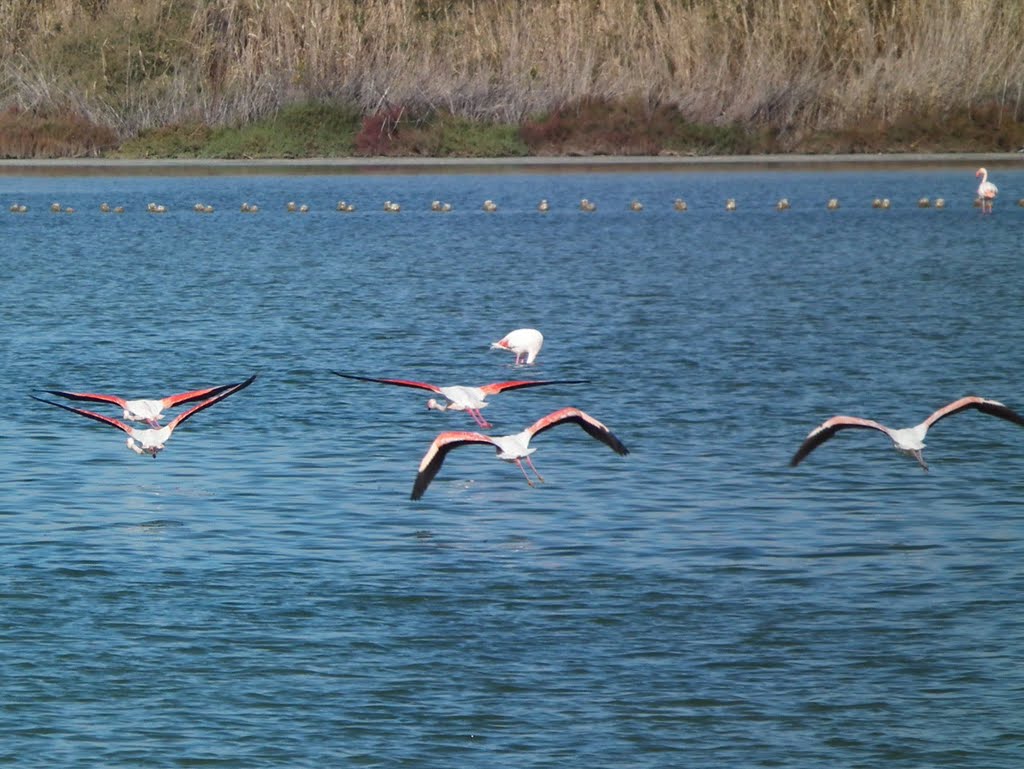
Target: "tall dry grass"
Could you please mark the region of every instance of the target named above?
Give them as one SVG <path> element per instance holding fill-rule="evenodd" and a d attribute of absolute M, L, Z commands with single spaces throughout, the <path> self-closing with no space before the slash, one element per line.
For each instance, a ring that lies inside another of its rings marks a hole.
<path fill-rule="evenodd" d="M 161 124 L 195 120 L 215 125 L 245 122 L 295 102 L 337 99 L 368 113 L 396 106 L 427 110 L 442 109 L 466 118 L 513 122 L 588 98 L 641 100 L 651 105 L 675 105 L 690 121 L 714 124 L 739 123 L 769 127 L 783 135 L 834 129 L 866 121 L 887 122 L 912 114 L 934 119 L 981 104 L 999 104 L 1018 120 L 1024 119 L 1024 4 L 1001 0 L 443 0 L 0 0 L 0 107 L 70 109 L 126 134 Z"/>

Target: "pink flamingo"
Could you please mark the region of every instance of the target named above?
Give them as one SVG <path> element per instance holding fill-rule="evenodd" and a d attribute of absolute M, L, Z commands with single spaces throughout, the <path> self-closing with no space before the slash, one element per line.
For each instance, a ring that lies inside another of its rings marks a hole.
<path fill-rule="evenodd" d="M 983 167 L 976 170 L 976 177 L 982 177 L 982 180 L 978 187 L 977 193 L 981 203 L 982 213 L 992 213 L 993 202 L 998 193 L 998 188 L 992 182 L 988 181 L 988 171 Z"/>
<path fill-rule="evenodd" d="M 943 418 L 968 409 L 975 409 L 985 414 L 998 417 L 1024 427 L 1024 418 L 1000 402 L 975 396 L 968 396 L 959 399 L 937 410 L 921 423 L 912 427 L 892 429 L 875 421 L 848 416 L 834 416 L 810 432 L 790 461 L 790 466 L 795 467 L 816 448 L 831 438 L 840 430 L 850 428 L 868 428 L 883 432 L 892 440 L 894 448 L 902 454 L 913 457 L 927 473 L 928 467 L 923 458 L 922 451 L 925 447 L 924 439 L 930 427 Z"/>
<path fill-rule="evenodd" d="M 525 364 L 533 364 L 543 345 L 544 338 L 540 331 L 530 328 L 521 328 L 508 333 L 500 340 L 491 344 L 491 349 L 506 349 L 516 354 L 515 365 L 519 364 L 525 360 Z"/>
<path fill-rule="evenodd" d="M 86 410 L 76 408 L 33 396 L 34 399 L 95 420 L 117 428 L 125 432 L 129 436 L 126 442 L 127 447 L 139 455 L 149 454 L 155 459 L 158 453 L 162 450 L 176 428 L 192 416 L 237 392 L 249 386 L 256 378 L 256 374 L 243 382 L 222 388 L 217 394 L 181 413 L 165 426 L 160 428 L 136 429 L 117 419 Z"/>
<path fill-rule="evenodd" d="M 161 399 L 146 399 L 128 400 L 113 395 L 47 390 L 50 394 L 73 400 L 114 404 L 122 408 L 124 419 L 129 421 L 144 422 L 155 428 L 160 428 L 159 420 L 163 417 L 164 411 L 182 404 L 213 396 L 233 386 L 224 385 L 170 395 Z"/>
<path fill-rule="evenodd" d="M 457 447 L 473 444 L 488 444 L 495 447 L 498 458 L 515 464 L 519 467 L 530 486 L 535 486 L 520 461 L 525 460 L 540 482 L 545 482 L 532 463 L 530 455 L 537 450 L 528 446 L 533 437 L 560 424 L 573 423 L 578 425 L 592 437 L 602 442 L 620 455 L 626 455 L 630 452 L 612 432 L 603 424 L 579 409 L 568 407 L 550 413 L 519 433 L 503 436 L 489 436 L 474 432 L 443 432 L 436 437 L 421 461 L 410 499 L 417 500 L 422 497 L 430 483 L 439 471 L 448 452 Z"/>
<path fill-rule="evenodd" d="M 332 371 L 335 375 L 349 379 L 387 384 L 426 390 L 442 395 L 448 402 L 443 404 L 432 398 L 428 400 L 426 405 L 428 409 L 442 411 L 466 411 L 479 426 L 486 429 L 492 426 L 480 415 L 480 410 L 490 404 L 485 400 L 488 395 L 495 395 L 507 390 L 513 390 L 545 385 L 562 384 L 577 384 L 590 383 L 586 380 L 505 381 L 488 384 L 480 387 L 472 387 L 455 385 L 442 387 L 414 380 L 370 378 Z"/>

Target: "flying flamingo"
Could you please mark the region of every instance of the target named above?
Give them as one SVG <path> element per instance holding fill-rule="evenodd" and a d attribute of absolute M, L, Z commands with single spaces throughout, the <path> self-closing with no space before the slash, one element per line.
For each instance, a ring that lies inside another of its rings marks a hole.
<path fill-rule="evenodd" d="M 426 383 L 411 380 L 372 378 L 353 375 L 332 371 L 335 375 L 354 380 L 381 383 L 426 390 L 442 395 L 448 403 L 440 403 L 432 398 L 428 400 L 426 405 L 428 409 L 442 411 L 466 411 L 479 426 L 486 429 L 492 426 L 480 415 L 480 410 L 490 404 L 485 400 L 488 395 L 495 395 L 507 390 L 520 389 L 544 385 L 563 384 L 577 384 L 588 383 L 588 380 L 509 381 L 492 383 L 479 387 L 461 386 L 457 385 L 441 387 Z"/>
<path fill-rule="evenodd" d="M 144 422 L 159 430 L 159 421 L 163 416 L 164 411 L 179 405 L 211 397 L 233 386 L 231 384 L 222 386 L 200 389 L 171 395 L 161 399 L 149 399 L 127 400 L 113 395 L 47 390 L 50 394 L 73 400 L 90 402 L 115 404 L 123 409 L 123 418 L 129 421 Z"/>
<path fill-rule="evenodd" d="M 473 444 L 489 444 L 495 447 L 498 458 L 515 464 L 519 467 L 530 486 L 535 486 L 520 461 L 524 459 L 540 482 L 545 482 L 532 463 L 530 455 L 537 450 L 528 446 L 533 437 L 555 426 L 566 423 L 576 423 L 592 437 L 602 442 L 622 456 L 630 452 L 612 432 L 603 424 L 579 409 L 568 407 L 550 413 L 519 433 L 503 436 L 489 436 L 474 432 L 443 432 L 436 437 L 421 461 L 410 499 L 419 500 L 440 469 L 448 452 L 457 447 Z"/>
<path fill-rule="evenodd" d="M 983 167 L 976 170 L 976 177 L 981 176 L 982 180 L 978 187 L 977 193 L 981 203 L 982 213 L 992 213 L 993 202 L 998 193 L 998 189 L 994 183 L 988 181 L 988 171 Z"/>
<path fill-rule="evenodd" d="M 181 413 L 165 426 L 158 429 L 151 428 L 141 429 L 134 428 L 117 419 L 86 410 L 76 408 L 33 396 L 35 400 L 52 405 L 115 427 L 125 432 L 129 436 L 126 442 L 127 447 L 139 455 L 149 454 L 155 459 L 158 453 L 163 450 L 175 429 L 181 424 L 195 414 L 247 387 L 256 379 L 256 374 L 243 382 L 228 386 L 209 398 Z"/>
<path fill-rule="evenodd" d="M 937 410 L 921 423 L 913 427 L 892 429 L 875 421 L 848 416 L 834 416 L 810 432 L 791 460 L 790 465 L 795 467 L 816 448 L 831 438 L 840 430 L 848 428 L 869 428 L 883 432 L 892 440 L 894 448 L 902 454 L 913 457 L 927 473 L 928 467 L 923 458 L 922 451 L 925 447 L 924 439 L 930 427 L 943 418 L 968 409 L 975 409 L 985 414 L 998 417 L 1024 426 L 1024 418 L 1000 402 L 975 396 L 968 396 L 959 399 Z"/>
<path fill-rule="evenodd" d="M 491 349 L 507 349 L 516 355 L 515 364 L 517 365 L 524 361 L 528 364 L 533 364 L 543 345 L 544 338 L 539 330 L 528 328 L 523 328 L 509 332 L 501 340 L 491 343 Z"/>

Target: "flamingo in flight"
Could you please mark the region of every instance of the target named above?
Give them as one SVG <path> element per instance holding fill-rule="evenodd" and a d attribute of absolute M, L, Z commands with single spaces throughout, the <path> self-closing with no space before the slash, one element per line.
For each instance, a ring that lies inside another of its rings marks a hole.
<path fill-rule="evenodd" d="M 48 390 L 44 392 L 71 400 L 115 404 L 123 409 L 123 419 L 130 421 L 144 422 L 156 429 L 160 428 L 159 422 L 165 410 L 184 404 L 211 397 L 233 386 L 234 385 L 223 385 L 175 394 L 159 399 L 146 399 L 128 400 L 112 395 Z"/>
<path fill-rule="evenodd" d="M 115 427 L 127 433 L 128 437 L 126 443 L 127 447 L 139 455 L 148 454 L 155 459 L 158 453 L 164 449 L 167 442 L 176 428 L 192 416 L 237 392 L 249 386 L 256 378 L 256 374 L 243 382 L 221 388 L 216 394 L 180 414 L 165 426 L 158 428 L 139 429 L 132 427 L 117 419 L 83 409 L 76 408 L 34 396 L 30 396 L 35 400 L 52 405 Z"/>
<path fill-rule="evenodd" d="M 574 423 L 578 425 L 592 437 L 602 442 L 620 455 L 626 455 L 630 452 L 615 435 L 603 424 L 583 411 L 572 407 L 566 407 L 550 413 L 519 433 L 503 436 L 489 436 L 474 432 L 458 431 L 443 432 L 437 436 L 421 460 L 411 495 L 412 500 L 420 499 L 440 469 L 448 452 L 457 447 L 473 444 L 488 444 L 494 446 L 498 458 L 517 465 L 523 473 L 529 486 L 535 486 L 520 461 L 524 459 L 540 483 L 544 482 L 529 456 L 537 450 L 528 446 L 534 436 L 561 424 Z"/>
<path fill-rule="evenodd" d="M 998 193 L 998 189 L 996 185 L 988 180 L 988 171 L 983 167 L 976 170 L 976 177 L 981 176 L 982 180 L 978 187 L 977 191 L 978 197 L 981 202 L 982 213 L 991 213 L 993 208 L 993 202 Z"/>
<path fill-rule="evenodd" d="M 867 428 L 877 430 L 885 434 L 892 440 L 894 448 L 902 454 L 913 457 L 927 473 L 928 467 L 921 454 L 925 446 L 924 439 L 930 427 L 943 418 L 970 409 L 975 409 L 985 414 L 1001 418 L 1024 426 L 1024 418 L 1000 402 L 975 396 L 966 396 L 938 409 L 917 426 L 898 429 L 890 428 L 875 421 L 848 416 L 834 416 L 810 432 L 790 461 L 790 466 L 795 467 L 816 448 L 831 438 L 840 430 L 850 428 Z"/>
<path fill-rule="evenodd" d="M 491 343 L 491 349 L 506 349 L 516 354 L 515 365 L 525 361 L 526 364 L 533 364 L 543 345 L 544 338 L 540 331 L 530 328 L 521 328 L 508 333 L 499 341 Z"/>
<path fill-rule="evenodd" d="M 482 429 L 492 427 L 482 416 L 480 410 L 490 404 L 486 400 L 487 396 L 495 395 L 507 390 L 513 390 L 545 385 L 564 384 L 578 384 L 589 383 L 589 380 L 508 381 L 492 383 L 479 387 L 454 385 L 442 387 L 427 383 L 412 380 L 364 377 L 332 371 L 337 376 L 354 380 L 381 383 L 426 390 L 442 395 L 446 399 L 447 403 L 440 403 L 434 398 L 429 399 L 426 405 L 428 409 L 440 411 L 466 411 Z"/>

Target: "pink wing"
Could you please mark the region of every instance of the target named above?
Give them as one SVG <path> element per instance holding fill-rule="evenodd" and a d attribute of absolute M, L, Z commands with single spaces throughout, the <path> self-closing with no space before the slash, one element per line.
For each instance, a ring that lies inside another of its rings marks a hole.
<path fill-rule="evenodd" d="M 877 430 L 891 436 L 890 429 L 877 422 L 860 418 L 840 415 L 829 419 L 810 432 L 790 461 L 790 466 L 795 467 L 816 448 L 831 438 L 840 430 L 850 428 L 863 428 Z"/>
<path fill-rule="evenodd" d="M 248 379 L 243 382 L 228 386 L 216 395 L 183 412 L 166 425 L 173 431 L 179 425 L 195 414 L 205 409 L 247 387 L 255 381 L 257 375 L 253 375 Z"/>
<path fill-rule="evenodd" d="M 172 408 L 176 406 L 216 395 L 232 387 L 234 385 L 222 385 L 219 386 L 185 392 L 168 396 L 162 399 L 163 408 L 167 409 Z"/>
<path fill-rule="evenodd" d="M 539 434 L 558 425 L 569 422 L 577 424 L 592 437 L 602 442 L 620 455 L 625 455 L 630 452 L 615 435 L 601 422 L 579 409 L 571 407 L 566 407 L 551 413 L 537 421 L 527 429 L 531 436 Z"/>
<path fill-rule="evenodd" d="M 125 399 L 111 395 L 87 393 L 79 393 L 63 391 L 45 390 L 50 394 L 73 400 L 102 403 L 109 403 L 117 405 L 124 408 L 126 404 Z"/>
<path fill-rule="evenodd" d="M 335 371 L 331 371 L 337 376 L 354 380 L 388 384 L 406 387 L 426 390 L 437 393 L 441 393 L 441 389 L 437 386 L 426 383 L 411 380 L 376 378 L 372 378 L 346 374 Z"/>
<path fill-rule="evenodd" d="M 122 430 L 131 436 L 133 428 L 116 419 L 90 411 L 84 409 L 80 409 L 33 396 L 29 396 L 35 400 L 52 405 L 57 407 L 95 420 L 112 426 Z"/>
<path fill-rule="evenodd" d="M 506 390 L 510 390 L 526 388 L 545 385 L 564 384 L 578 384 L 589 383 L 589 380 L 545 380 L 543 381 L 510 381 L 493 383 L 482 386 L 480 390 L 487 395 L 497 394 Z"/>
<path fill-rule="evenodd" d="M 968 409 L 975 409 L 983 413 L 1007 420 L 1024 427 L 1024 418 L 1005 405 L 997 401 L 985 399 L 977 396 L 965 396 L 937 410 L 925 420 L 924 424 L 929 427 L 943 418 Z"/>
<path fill-rule="evenodd" d="M 448 452 L 457 447 L 477 443 L 495 445 L 490 437 L 479 433 L 463 431 L 450 431 L 439 434 L 432 443 L 420 463 L 417 476 L 415 480 L 411 495 L 411 500 L 417 500 L 421 498 L 429 485 L 440 469 Z"/>

